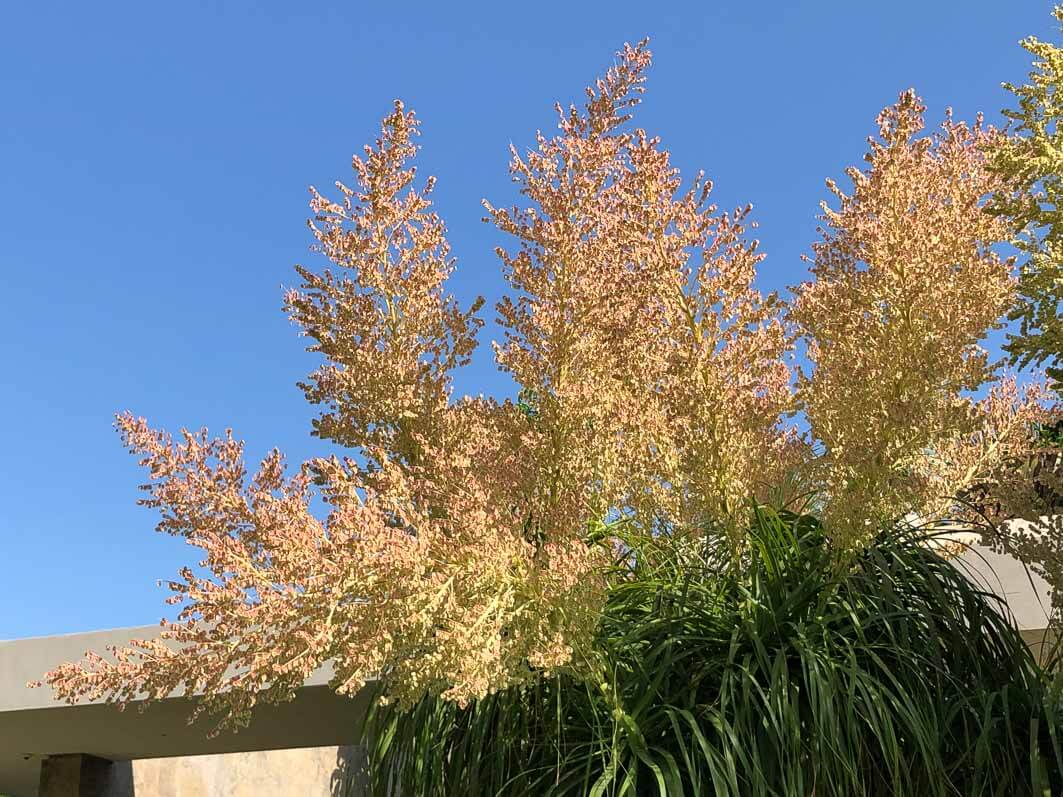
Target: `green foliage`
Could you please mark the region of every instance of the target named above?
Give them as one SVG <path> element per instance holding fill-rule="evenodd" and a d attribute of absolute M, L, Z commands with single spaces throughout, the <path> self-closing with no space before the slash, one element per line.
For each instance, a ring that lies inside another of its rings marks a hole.
<path fill-rule="evenodd" d="M 1033 431 L 1034 441 L 1035 447 L 1063 448 L 1063 418 L 1052 422 L 1038 424 Z"/>
<path fill-rule="evenodd" d="M 761 795 L 839 797 L 862 795 L 1013 795 L 1062 793 L 1059 692 L 1046 681 L 1018 632 L 1001 614 L 1000 600 L 964 576 L 955 564 L 937 555 L 922 529 L 898 528 L 881 534 L 872 546 L 840 566 L 818 521 L 811 516 L 757 509 L 753 517 L 750 555 L 739 567 L 661 539 L 634 540 L 624 553 L 597 641 L 598 677 L 578 679 L 566 675 L 538 678 L 464 707 L 428 698 L 407 713 L 386 705 L 373 708 L 364 727 L 375 795 L 399 786 L 405 795 Z"/>
<path fill-rule="evenodd" d="M 1028 83 L 1021 86 L 1004 84 L 1016 97 L 1018 107 L 1004 112 L 1015 124 L 1015 135 L 994 153 L 993 167 L 1014 181 L 1015 193 L 997 198 L 993 205 L 996 212 L 1009 217 L 1022 232 L 1015 244 L 1027 257 L 1020 274 L 1018 303 L 1009 317 L 1019 323 L 1019 334 L 1010 336 L 1005 348 L 1018 365 L 1044 365 L 1057 390 L 1063 391 L 1063 319 L 1059 310 L 1063 297 L 1063 206 L 1063 131 L 1059 123 L 1063 101 L 1063 49 L 1030 36 L 1022 45 L 1035 59 Z M 1054 14 L 1063 25 L 1063 6 L 1057 6 Z"/>

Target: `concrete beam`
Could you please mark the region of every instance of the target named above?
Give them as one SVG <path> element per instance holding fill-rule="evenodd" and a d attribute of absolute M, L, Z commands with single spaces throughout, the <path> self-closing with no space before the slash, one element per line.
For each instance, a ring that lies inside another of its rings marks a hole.
<path fill-rule="evenodd" d="M 61 662 L 79 659 L 89 649 L 101 651 L 108 645 L 122 645 L 135 638 L 150 638 L 159 632 L 158 626 L 0 642 L 0 794 L 36 794 L 43 769 L 64 766 L 56 756 L 91 756 L 109 761 L 347 745 L 356 742 L 356 728 L 367 704 L 367 697 L 346 698 L 335 694 L 327 685 L 330 673 L 325 669 L 313 675 L 290 703 L 255 708 L 249 728 L 209 737 L 213 726 L 209 717 L 189 725 L 193 704 L 188 698 L 174 698 L 147 704 L 133 704 L 124 712 L 109 704 L 89 703 L 72 706 L 56 702 L 49 688 L 26 689 L 27 682 L 36 679 Z"/>

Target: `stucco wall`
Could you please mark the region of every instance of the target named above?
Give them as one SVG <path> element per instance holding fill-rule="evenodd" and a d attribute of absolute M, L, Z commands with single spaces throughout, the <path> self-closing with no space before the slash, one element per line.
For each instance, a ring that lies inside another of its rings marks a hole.
<path fill-rule="evenodd" d="M 114 763 L 109 766 L 104 787 L 99 791 L 92 789 L 92 797 L 268 797 L 363 797 L 366 793 L 360 774 L 361 758 L 354 747 L 325 747 L 150 759 Z M 70 785 L 58 784 L 57 797 L 78 794 L 75 777 Z"/>
<path fill-rule="evenodd" d="M 366 793 L 357 780 L 359 757 L 351 747 L 320 747 L 314 748 L 138 760 L 127 765 L 131 771 L 131 788 L 123 783 L 120 794 L 116 788 L 107 797 L 263 797 L 288 797 L 295 795 L 310 797 L 361 797 Z"/>

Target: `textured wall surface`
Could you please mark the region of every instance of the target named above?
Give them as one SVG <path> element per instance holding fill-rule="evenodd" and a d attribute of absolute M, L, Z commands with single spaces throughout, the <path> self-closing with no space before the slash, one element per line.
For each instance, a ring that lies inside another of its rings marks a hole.
<path fill-rule="evenodd" d="M 149 759 L 118 763 L 108 788 L 99 797 L 290 797 L 363 797 L 366 793 L 358 776 L 361 758 L 353 747 L 320 747 L 315 748 Z"/>

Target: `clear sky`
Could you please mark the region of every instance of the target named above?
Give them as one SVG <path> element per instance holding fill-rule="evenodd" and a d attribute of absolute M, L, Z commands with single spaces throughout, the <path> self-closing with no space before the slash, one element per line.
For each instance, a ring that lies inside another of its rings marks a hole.
<path fill-rule="evenodd" d="M 438 200 L 460 266 L 452 289 L 462 298 L 497 299 L 502 286 L 493 250 L 498 234 L 481 223 L 480 197 L 504 204 L 515 199 L 506 171 L 508 144 L 529 145 L 537 128 L 553 129 L 552 102 L 575 100 L 624 42 L 650 35 L 656 60 L 639 123 L 659 134 L 687 175 L 702 167 L 715 181 L 721 206 L 753 203 L 766 253 L 761 284 L 775 289 L 801 281 L 825 179 L 860 159 L 877 112 L 907 86 L 917 87 L 937 121 L 948 104 L 964 119 L 983 109 L 992 121 L 1007 101 L 999 82 L 1023 79 L 1029 61 L 1016 42 L 1028 33 L 1053 36 L 1049 3 L 1030 0 L 583 3 L 353 2 L 340 3 L 6 3 L 0 16 L 0 353 L 5 373 L 0 408 L 5 427 L 0 449 L 0 639 L 155 622 L 165 610 L 156 580 L 170 576 L 195 553 L 179 541 L 154 534 L 152 513 L 134 505 L 143 476 L 110 427 L 115 410 L 129 409 L 166 428 L 232 426 L 255 458 L 276 445 L 297 461 L 322 450 L 307 434 L 311 412 L 294 385 L 314 364 L 279 308 L 295 262 L 310 264 L 306 186 L 349 177 L 349 155 L 371 138 L 394 97 L 403 98 L 423 118 L 421 173 L 439 177 Z M 458 382 L 468 392 L 506 391 L 486 348 Z"/>

